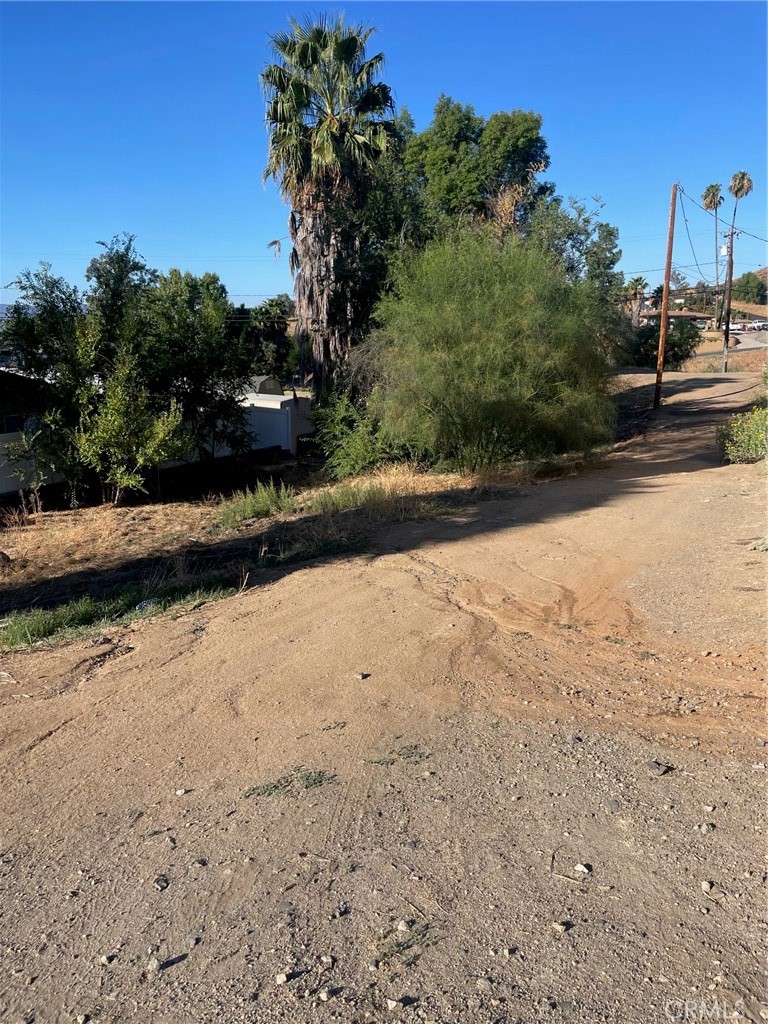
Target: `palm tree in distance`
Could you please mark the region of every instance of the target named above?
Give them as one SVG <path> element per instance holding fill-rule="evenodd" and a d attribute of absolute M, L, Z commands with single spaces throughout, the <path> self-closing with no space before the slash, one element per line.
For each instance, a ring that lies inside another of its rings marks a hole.
<path fill-rule="evenodd" d="M 716 183 L 708 185 L 702 196 L 702 202 L 704 209 L 714 213 L 715 235 L 715 252 L 716 286 L 715 296 L 716 308 L 716 320 L 717 318 L 717 310 L 719 286 L 719 256 L 718 233 L 718 209 L 722 205 L 724 198 L 721 193 L 722 184 Z"/>
<path fill-rule="evenodd" d="M 321 395 L 327 389 L 333 367 L 344 362 L 363 325 L 360 296 L 355 295 L 355 265 L 360 253 L 354 217 L 364 203 L 370 169 L 396 137 L 390 88 L 376 79 L 383 66 L 383 53 L 366 58 L 366 45 L 373 31 L 361 25 L 345 25 L 342 16 L 332 20 L 323 16 L 301 22 L 291 18 L 291 29 L 271 37 L 277 62 L 266 66 L 260 76 L 267 98 L 267 123 L 270 136 L 266 177 L 276 180 L 290 205 L 289 230 L 292 247 L 289 266 L 294 277 L 298 340 L 300 347 L 308 334 L 312 337 L 315 393 Z"/>
<path fill-rule="evenodd" d="M 731 228 L 731 233 L 734 233 L 736 214 L 739 201 L 752 192 L 753 188 L 753 182 L 750 175 L 745 171 L 738 171 L 732 177 L 729 186 L 729 191 L 734 198 L 734 205 Z"/>
<path fill-rule="evenodd" d="M 728 350 L 730 339 L 731 298 L 733 274 L 733 250 L 736 215 L 739 201 L 749 195 L 753 189 L 753 182 L 750 175 L 745 171 L 739 171 L 733 175 L 729 184 L 729 191 L 734 198 L 734 205 L 729 239 L 728 266 L 726 296 L 724 316 L 724 327 L 723 372 L 727 372 Z"/>
<path fill-rule="evenodd" d="M 632 326 L 636 328 L 639 324 L 640 311 L 643 299 L 648 286 L 647 280 L 641 276 L 636 276 L 628 281 L 626 287 L 626 294 L 630 301 L 631 317 Z"/>

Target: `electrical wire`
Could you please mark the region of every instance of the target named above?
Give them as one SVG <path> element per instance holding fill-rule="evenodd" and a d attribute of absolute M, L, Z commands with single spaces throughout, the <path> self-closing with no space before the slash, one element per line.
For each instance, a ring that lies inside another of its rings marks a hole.
<path fill-rule="evenodd" d="M 689 244 L 694 261 L 701 278 L 705 284 L 713 284 L 715 283 L 707 278 L 699 265 L 691 237 L 687 215 L 685 209 L 683 198 L 683 190 L 679 189 L 679 199 Z"/>
<path fill-rule="evenodd" d="M 679 185 L 679 191 L 684 194 L 692 203 L 705 213 L 714 219 L 715 215 L 713 211 L 708 210 L 695 200 L 690 194 L 686 193 L 681 185 Z M 768 239 L 764 238 L 739 227 L 734 226 L 734 231 L 740 234 L 744 234 L 757 240 L 768 243 Z"/>

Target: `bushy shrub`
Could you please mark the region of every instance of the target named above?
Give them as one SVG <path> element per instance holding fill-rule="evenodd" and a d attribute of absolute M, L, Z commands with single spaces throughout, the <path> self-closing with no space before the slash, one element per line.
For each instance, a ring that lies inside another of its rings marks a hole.
<path fill-rule="evenodd" d="M 665 342 L 664 370 L 679 371 L 683 365 L 694 353 L 701 339 L 700 331 L 691 321 L 683 319 L 675 319 L 668 330 Z M 656 368 L 660 329 L 659 325 L 650 325 L 638 329 L 630 349 L 633 365 L 639 367 Z"/>
<path fill-rule="evenodd" d="M 364 409 L 354 404 L 347 394 L 334 397 L 316 413 L 317 441 L 326 459 L 326 467 L 332 479 L 339 480 L 375 469 L 394 454 L 392 446 L 388 444 L 376 419 Z"/>
<path fill-rule="evenodd" d="M 381 419 L 383 436 L 435 462 L 471 471 L 503 461 L 585 449 L 608 435 L 614 412 L 608 389 L 608 364 L 598 340 L 605 318 L 594 289 L 585 284 L 569 282 L 561 265 L 547 253 L 514 240 L 504 244 L 476 231 L 431 243 L 424 252 L 406 257 L 394 271 L 393 292 L 377 308 L 382 327 L 381 381 L 373 396 L 373 406 Z"/>
<path fill-rule="evenodd" d="M 725 425 L 718 427 L 717 440 L 725 458 L 732 463 L 750 463 L 759 461 L 768 455 L 768 409 L 764 405 L 755 408 L 748 412 L 733 416 Z"/>

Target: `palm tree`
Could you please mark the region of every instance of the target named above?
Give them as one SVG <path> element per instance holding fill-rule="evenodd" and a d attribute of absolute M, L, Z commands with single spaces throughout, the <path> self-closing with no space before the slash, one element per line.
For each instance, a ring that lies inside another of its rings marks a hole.
<path fill-rule="evenodd" d="M 753 182 L 750 175 L 745 171 L 738 171 L 732 177 L 729 186 L 729 191 L 734 198 L 734 206 L 731 229 L 731 234 L 734 231 L 736 214 L 739 201 L 747 196 L 753 189 Z"/>
<path fill-rule="evenodd" d="M 729 240 L 728 265 L 724 320 L 723 372 L 727 371 L 728 353 L 730 338 L 731 299 L 733 275 L 733 250 L 736 214 L 739 201 L 747 196 L 753 189 L 753 182 L 749 174 L 745 171 L 738 171 L 732 177 L 729 186 L 729 191 L 734 198 L 734 205 Z"/>
<path fill-rule="evenodd" d="M 702 202 L 704 209 L 714 213 L 715 235 L 715 251 L 716 285 L 715 300 L 717 317 L 717 305 L 718 301 L 717 294 L 719 290 L 719 256 L 718 233 L 718 210 L 725 198 L 721 195 L 721 184 L 717 183 L 708 185 L 702 196 Z"/>
<path fill-rule="evenodd" d="M 641 276 L 637 276 L 628 281 L 625 289 L 626 294 L 630 301 L 631 317 L 632 326 L 636 328 L 639 324 L 640 311 L 641 306 L 648 284 L 647 280 Z"/>
<path fill-rule="evenodd" d="M 363 328 L 364 304 L 355 290 L 355 266 L 360 256 L 356 216 L 364 203 L 371 167 L 396 138 L 390 87 L 376 80 L 384 62 L 382 53 L 366 58 L 366 45 L 373 31 L 361 25 L 345 25 L 342 16 L 334 20 L 322 16 L 301 22 L 291 18 L 291 31 L 277 32 L 271 39 L 278 62 L 266 66 L 260 77 L 267 97 L 267 123 L 270 134 L 268 160 L 264 177 L 276 179 L 291 207 L 289 230 L 293 249 L 289 261 L 295 284 L 298 344 L 310 333 L 312 338 L 315 392 L 320 395 L 327 387 L 333 367 L 343 363 Z"/>

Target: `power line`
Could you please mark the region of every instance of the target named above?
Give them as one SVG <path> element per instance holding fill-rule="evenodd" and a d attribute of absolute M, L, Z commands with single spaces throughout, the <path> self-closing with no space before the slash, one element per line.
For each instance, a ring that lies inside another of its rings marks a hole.
<path fill-rule="evenodd" d="M 680 188 L 679 193 L 680 204 L 686 231 L 693 258 L 701 279 L 706 283 L 711 285 L 713 282 L 707 279 L 698 262 L 691 237 L 687 216 L 684 205 L 683 196 L 683 190 Z"/>
<path fill-rule="evenodd" d="M 149 263 L 156 262 L 169 262 L 177 260 L 181 262 L 214 262 L 219 263 L 224 262 L 231 263 L 244 262 L 244 263 L 261 261 L 268 262 L 278 262 L 273 255 L 238 257 L 221 257 L 217 256 L 195 257 L 177 256 L 160 256 L 144 257 Z M 87 259 L 93 258 L 93 253 L 88 254 L 69 252 L 60 252 L 40 254 L 26 253 L 22 251 L 6 251 L 3 257 L 49 259 L 59 259 L 64 258 Z"/>
<path fill-rule="evenodd" d="M 734 227 L 734 231 L 737 233 L 744 234 L 757 240 L 768 243 L 768 239 L 759 236 L 739 227 Z M 687 193 L 685 194 L 690 201 L 701 210 L 712 218 L 715 216 L 713 211 L 708 210 L 699 203 L 691 196 Z M 680 191 L 684 192 L 684 189 L 680 185 Z"/>
<path fill-rule="evenodd" d="M 768 244 L 768 239 L 756 235 L 741 228 L 735 227 L 734 231 L 737 234 L 742 234 L 763 242 Z"/>
<path fill-rule="evenodd" d="M 628 276 L 633 276 L 646 273 L 664 272 L 665 267 L 649 268 L 641 270 L 624 270 L 623 273 Z M 684 265 L 675 263 L 674 268 L 678 270 L 690 270 L 694 269 L 696 265 Z M 751 267 L 755 264 L 736 261 L 735 266 L 744 266 Z M 711 261 L 701 264 L 704 266 L 714 266 L 716 262 Z"/>

